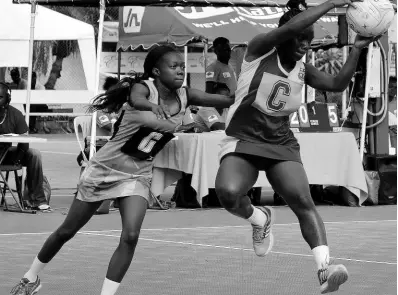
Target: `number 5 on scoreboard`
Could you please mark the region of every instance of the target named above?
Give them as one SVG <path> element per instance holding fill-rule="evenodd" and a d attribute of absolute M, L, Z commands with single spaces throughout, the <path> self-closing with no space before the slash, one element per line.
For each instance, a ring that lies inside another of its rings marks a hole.
<path fill-rule="evenodd" d="M 339 127 L 339 122 L 337 110 L 337 105 L 335 104 L 327 104 L 329 119 L 330 128 L 331 127 Z"/>

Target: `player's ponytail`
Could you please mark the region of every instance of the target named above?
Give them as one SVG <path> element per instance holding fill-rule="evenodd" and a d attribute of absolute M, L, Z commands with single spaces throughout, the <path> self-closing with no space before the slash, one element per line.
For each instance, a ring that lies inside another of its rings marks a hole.
<path fill-rule="evenodd" d="M 305 0 L 289 0 L 286 5 L 287 9 L 288 9 L 282 16 L 279 21 L 279 27 L 280 27 L 286 23 L 300 13 L 308 8 L 308 6 Z"/>
<path fill-rule="evenodd" d="M 100 110 L 106 113 L 118 112 L 121 108 L 127 101 L 130 95 L 131 89 L 133 85 L 149 78 L 148 74 L 131 73 L 130 76 L 124 78 L 119 81 L 114 85 L 109 88 L 106 92 L 95 97 L 92 104 L 89 108 L 89 111 L 98 111 Z"/>
<path fill-rule="evenodd" d="M 156 47 L 147 53 L 143 66 L 144 70 L 144 74 L 133 73 L 129 76 L 122 79 L 115 85 L 111 86 L 105 93 L 101 94 L 94 98 L 92 105 L 89 107 L 89 111 L 96 111 L 100 110 L 107 113 L 118 112 L 123 105 L 123 104 L 127 102 L 129 98 L 132 86 L 136 83 L 139 83 L 144 80 L 151 78 L 156 79 L 153 75 L 153 70 L 157 65 L 158 61 L 166 54 L 172 52 L 179 52 L 178 50 L 170 46 L 165 45 L 161 45 Z"/>

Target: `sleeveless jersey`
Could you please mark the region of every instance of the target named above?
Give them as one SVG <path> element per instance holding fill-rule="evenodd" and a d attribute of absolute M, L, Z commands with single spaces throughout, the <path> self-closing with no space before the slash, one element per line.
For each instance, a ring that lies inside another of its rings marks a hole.
<path fill-rule="evenodd" d="M 136 160 L 146 160 L 150 159 L 155 155 L 151 152 L 160 150 L 158 145 L 164 145 L 165 134 L 173 131 L 162 128 L 162 120 L 157 120 L 155 116 L 151 116 L 151 118 L 143 117 L 144 112 L 136 110 L 128 104 L 124 104 L 120 116 L 116 124 L 114 133 L 110 140 L 102 147 L 94 157 L 99 161 L 105 165 L 112 165 L 114 169 L 120 169 L 125 172 L 133 173 L 132 169 L 138 169 L 142 165 Z M 181 88 L 176 91 L 179 98 L 180 108 L 179 112 L 175 114 L 168 120 L 177 125 L 181 124 L 187 105 L 187 96 L 185 88 Z M 159 104 L 159 96 L 156 88 L 152 81 L 144 80 L 145 85 L 148 86 L 149 92 L 148 100 L 155 104 Z M 151 125 L 156 124 L 156 128 L 151 127 L 146 124 L 146 120 L 153 120 Z M 128 149 L 124 148 L 124 152 L 121 151 L 123 146 L 129 141 Z M 130 141 L 134 137 L 134 141 Z"/>
<path fill-rule="evenodd" d="M 302 88 L 304 84 L 305 70 L 304 63 L 300 61 L 296 63 L 295 67 L 292 71 L 288 72 L 284 70 L 280 62 L 276 48 L 256 60 L 249 62 L 243 61 L 241 73 L 238 82 L 238 88 L 235 94 L 235 102 L 229 109 L 226 124 L 226 134 L 243 141 L 261 144 L 262 143 L 294 146 L 298 144 L 290 128 L 289 115 L 297 110 L 301 104 L 302 92 Z"/>
<path fill-rule="evenodd" d="M 173 131 L 175 127 L 181 124 L 187 104 L 187 98 L 186 89 L 181 88 L 177 90 L 180 106 L 179 112 L 171 117 L 168 121 L 174 124 L 165 126 L 165 120 L 158 120 L 155 115 L 151 112 L 138 111 L 126 103 L 123 107 L 116 126 L 114 134 L 110 140 L 99 150 L 89 162 L 79 181 L 77 198 L 83 201 L 92 202 L 128 196 L 141 196 L 149 200 L 149 191 L 152 174 L 154 151 L 157 151 L 163 147 L 168 135 Z M 151 81 L 143 81 L 149 88 L 149 92 L 148 100 L 155 104 L 159 104 L 159 96 L 156 88 Z M 125 153 L 121 150 L 130 141 Z M 133 141 L 129 140 L 134 137 Z"/>

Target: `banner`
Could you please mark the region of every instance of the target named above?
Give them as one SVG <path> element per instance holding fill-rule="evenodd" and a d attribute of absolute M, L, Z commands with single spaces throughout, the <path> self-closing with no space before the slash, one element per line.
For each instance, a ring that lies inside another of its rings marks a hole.
<path fill-rule="evenodd" d="M 147 53 L 137 52 L 121 52 L 121 73 L 123 74 L 131 72 L 143 72 L 143 66 L 145 58 Z M 100 67 L 100 72 L 105 73 L 118 73 L 118 53 L 114 52 L 102 52 L 101 56 Z M 202 53 L 189 53 L 188 56 L 187 73 L 205 73 L 204 64 L 204 57 Z M 209 54 L 207 57 L 207 63 L 208 65 L 214 61 L 215 61 L 216 57 L 214 54 Z"/>
<path fill-rule="evenodd" d="M 210 44 L 216 37 L 225 37 L 233 44 L 245 44 L 258 34 L 268 32 L 278 27 L 279 20 L 285 10 L 279 7 L 196 7 L 188 6 L 171 8 L 126 6 L 119 9 L 119 32 L 120 40 L 117 47 L 123 50 L 134 49 L 141 46 L 147 49 L 155 44 L 166 43 L 172 43 L 182 47 L 191 42 L 209 40 Z M 315 41 L 319 42 L 325 40 L 329 41 L 337 39 L 338 28 L 336 16 L 324 16 L 314 24 Z"/>

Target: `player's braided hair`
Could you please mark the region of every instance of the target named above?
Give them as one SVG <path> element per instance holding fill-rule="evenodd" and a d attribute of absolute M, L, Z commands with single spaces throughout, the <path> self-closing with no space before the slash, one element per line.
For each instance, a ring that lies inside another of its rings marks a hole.
<path fill-rule="evenodd" d="M 279 27 L 280 27 L 286 23 L 300 13 L 308 8 L 307 4 L 306 4 L 305 0 L 289 0 L 286 5 L 287 9 L 288 9 L 282 16 L 279 21 Z"/>
<path fill-rule="evenodd" d="M 162 57 L 168 53 L 173 52 L 179 52 L 178 50 L 170 46 L 165 45 L 161 45 L 149 51 L 145 59 L 143 67 L 144 67 L 144 73 L 133 73 L 117 82 L 116 85 L 111 86 L 105 93 L 101 94 L 94 98 L 92 105 L 89 107 L 89 111 L 96 111 L 101 110 L 107 113 L 118 112 L 123 105 L 128 99 L 133 85 L 142 81 L 150 78 L 154 78 L 153 73 L 153 69 L 157 64 Z"/>

